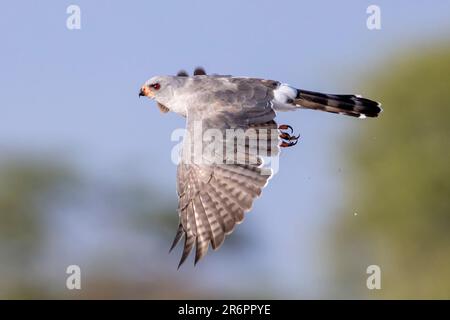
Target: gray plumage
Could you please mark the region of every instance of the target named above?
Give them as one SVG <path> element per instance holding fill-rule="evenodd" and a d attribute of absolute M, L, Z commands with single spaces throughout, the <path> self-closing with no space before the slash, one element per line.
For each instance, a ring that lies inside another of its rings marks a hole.
<path fill-rule="evenodd" d="M 143 86 L 140 94 L 153 98 L 166 110 L 173 111 L 185 117 L 187 133 L 190 138 L 185 138 L 181 158 L 177 171 L 177 190 L 179 198 L 178 212 L 180 220 L 176 235 L 170 250 L 184 237 L 184 247 L 179 266 L 185 261 L 191 251 L 195 247 L 195 264 L 206 255 L 210 243 L 214 250 L 221 246 L 226 236 L 234 230 L 235 226 L 243 221 L 245 213 L 251 210 L 254 201 L 260 194 L 270 177 L 270 173 L 261 165 L 263 156 L 276 156 L 279 152 L 278 126 L 274 119 L 277 111 L 295 110 L 301 108 L 314 109 L 360 117 L 376 117 L 381 111 L 379 103 L 354 95 L 330 95 L 297 89 L 277 81 L 252 78 L 244 78 L 206 74 L 203 69 L 198 68 L 190 78 L 186 72 L 180 72 L 178 76 L 163 76 L 151 78 Z M 195 136 L 195 126 L 201 124 L 202 134 L 209 129 L 218 129 L 223 137 L 223 144 L 236 142 L 228 141 L 225 133 L 227 129 L 254 129 L 255 135 L 245 142 L 243 148 L 235 147 L 233 154 L 196 154 L 194 143 L 202 143 L 202 147 L 207 147 L 207 143 Z M 256 149 L 249 147 L 251 138 L 259 141 Z"/>

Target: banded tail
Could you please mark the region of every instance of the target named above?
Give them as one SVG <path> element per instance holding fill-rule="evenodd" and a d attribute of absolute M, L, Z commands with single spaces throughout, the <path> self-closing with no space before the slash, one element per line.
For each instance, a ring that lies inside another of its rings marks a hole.
<path fill-rule="evenodd" d="M 381 104 L 375 101 L 356 95 L 348 95 L 328 94 L 298 89 L 296 89 L 285 84 L 281 84 L 274 92 L 275 100 L 284 104 L 294 106 L 297 108 L 301 108 L 325 111 L 328 112 L 342 114 L 359 118 L 376 117 L 382 112 Z M 281 107 L 280 109 L 282 110 L 290 109 Z"/>

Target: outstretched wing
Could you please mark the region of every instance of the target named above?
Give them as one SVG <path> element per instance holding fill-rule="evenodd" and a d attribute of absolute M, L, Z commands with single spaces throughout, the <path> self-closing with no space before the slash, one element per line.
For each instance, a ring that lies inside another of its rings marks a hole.
<path fill-rule="evenodd" d="M 187 136 L 184 141 L 182 159 L 178 167 L 177 178 L 177 189 L 179 197 L 179 210 L 180 223 L 171 250 L 175 247 L 179 240 L 184 236 L 184 248 L 179 267 L 185 261 L 194 246 L 196 247 L 195 264 L 206 254 L 210 243 L 213 249 L 219 248 L 227 234 L 231 233 L 236 225 L 243 221 L 245 213 L 251 209 L 253 202 L 270 178 L 271 171 L 262 166 L 261 156 L 274 156 L 279 152 L 277 123 L 273 120 L 276 115 L 272 108 L 273 89 L 277 84 L 272 81 L 255 79 L 223 78 L 213 79 L 204 85 L 205 95 L 197 94 L 195 104 L 187 107 Z M 201 138 L 210 129 L 220 132 L 222 137 L 213 152 L 204 152 L 209 145 Z M 243 141 L 227 135 L 227 128 L 229 133 L 235 129 L 248 130 L 249 134 Z M 200 145 L 203 147 L 200 154 L 194 150 Z M 225 152 L 218 152 L 222 146 L 227 146 Z M 194 131 L 201 126 L 200 136 Z M 226 80 L 227 86 L 220 82 Z"/>

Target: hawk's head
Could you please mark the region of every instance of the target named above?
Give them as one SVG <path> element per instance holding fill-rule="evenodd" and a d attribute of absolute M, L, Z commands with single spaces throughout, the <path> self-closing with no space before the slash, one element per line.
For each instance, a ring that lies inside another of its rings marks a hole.
<path fill-rule="evenodd" d="M 180 86 L 182 86 L 185 80 L 185 79 L 180 77 L 174 76 L 155 76 L 148 80 L 144 83 L 139 92 L 139 97 L 143 96 L 156 100 L 161 111 L 165 112 L 169 111 L 171 103 L 170 103 L 174 95 L 174 90 Z"/>
<path fill-rule="evenodd" d="M 141 88 L 138 96 L 145 96 L 151 99 L 155 99 L 155 100 L 159 101 L 158 98 L 165 97 L 172 94 L 171 85 L 173 81 L 170 76 L 155 76 L 145 82 Z"/>

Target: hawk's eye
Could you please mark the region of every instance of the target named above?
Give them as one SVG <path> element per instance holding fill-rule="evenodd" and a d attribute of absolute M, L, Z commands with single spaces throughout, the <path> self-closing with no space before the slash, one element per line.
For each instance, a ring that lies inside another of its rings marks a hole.
<path fill-rule="evenodd" d="M 159 90 L 160 88 L 160 84 L 159 83 L 156 83 L 149 85 L 156 90 Z"/>

